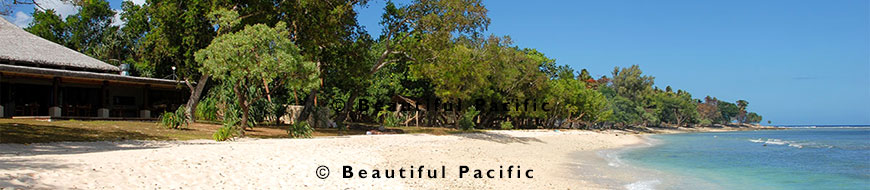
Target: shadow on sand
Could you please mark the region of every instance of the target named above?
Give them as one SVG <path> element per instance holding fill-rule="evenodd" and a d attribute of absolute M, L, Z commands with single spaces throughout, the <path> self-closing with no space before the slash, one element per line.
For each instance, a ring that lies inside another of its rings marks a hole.
<path fill-rule="evenodd" d="M 110 131 L 76 128 L 72 128 L 44 125 L 38 125 L 15 123 L 8 123 L 4 124 L 0 124 L 0 157 L 9 156 L 45 155 L 54 154 L 73 154 L 136 149 L 146 149 L 163 147 L 162 143 L 156 143 L 144 141 L 135 141 L 126 139 L 154 139 L 156 137 L 137 132 L 117 130 L 119 131 Z M 10 165 L 4 161 L 3 166 Z"/>
<path fill-rule="evenodd" d="M 483 132 L 471 133 L 467 133 L 453 134 L 456 136 L 472 139 L 479 140 L 489 141 L 503 144 L 516 143 L 529 144 L 529 142 L 533 142 L 544 143 L 544 142 L 536 138 L 532 137 L 518 137 L 505 134 L 489 132 Z"/>

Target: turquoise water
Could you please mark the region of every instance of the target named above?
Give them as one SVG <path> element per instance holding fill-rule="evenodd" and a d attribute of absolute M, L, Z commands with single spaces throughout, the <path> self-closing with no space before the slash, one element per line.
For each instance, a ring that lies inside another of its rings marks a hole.
<path fill-rule="evenodd" d="M 652 136 L 653 146 L 628 150 L 619 153 L 619 159 L 628 165 L 655 170 L 665 174 L 647 175 L 655 179 L 646 179 L 624 186 L 630 189 L 637 187 L 659 189 L 842 189 L 870 189 L 870 128 L 855 127 L 837 128 L 798 128 L 786 130 L 745 131 L 733 132 L 677 134 Z"/>

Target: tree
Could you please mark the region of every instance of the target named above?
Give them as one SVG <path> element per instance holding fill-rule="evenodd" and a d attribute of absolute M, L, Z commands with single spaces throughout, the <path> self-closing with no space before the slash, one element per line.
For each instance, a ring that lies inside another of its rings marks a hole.
<path fill-rule="evenodd" d="M 287 37 L 289 32 L 285 23 L 280 22 L 273 27 L 269 27 L 263 24 L 258 24 L 247 26 L 241 31 L 219 36 L 206 48 L 196 52 L 196 60 L 202 64 L 201 72 L 212 76 L 226 84 L 231 86 L 236 98 L 236 104 L 241 112 L 240 134 L 244 135 L 244 130 L 248 125 L 249 114 L 252 103 L 268 95 L 263 89 L 273 82 L 285 82 L 293 88 L 311 88 L 316 85 L 316 80 L 318 73 L 315 63 L 304 61 L 298 49 Z"/>
<path fill-rule="evenodd" d="M 609 101 L 612 109 L 614 113 L 610 121 L 612 121 L 624 125 L 634 125 L 639 124 L 644 121 L 643 114 L 646 112 L 643 108 L 627 98 L 620 96 L 613 96 Z"/>
<path fill-rule="evenodd" d="M 453 43 L 456 38 L 461 36 L 468 37 L 475 36 L 482 32 L 488 25 L 490 21 L 486 15 L 487 11 L 480 0 L 417 0 L 405 7 L 397 7 L 392 2 L 388 2 L 381 23 L 383 30 L 379 40 L 383 45 L 383 51 L 378 54 L 372 68 L 362 77 L 368 79 L 386 65 L 404 60 L 412 61 L 417 64 L 447 59 L 458 59 L 443 55 L 451 51 L 466 51 L 459 47 L 454 47 Z M 338 119 L 341 123 L 344 119 L 346 114 L 353 106 L 360 91 L 352 91 Z"/>
<path fill-rule="evenodd" d="M 289 37 L 301 50 L 301 54 L 309 61 L 315 62 L 320 72 L 321 88 L 316 89 L 307 94 L 293 92 L 294 102 L 304 97 L 304 108 L 299 115 L 298 120 L 307 120 L 316 106 L 331 105 L 334 103 L 348 102 L 338 107 L 339 111 L 346 105 L 353 105 L 348 94 L 358 94 L 365 91 L 366 87 L 371 84 L 369 72 L 374 62 L 375 52 L 379 47 L 373 47 L 374 41 L 357 22 L 357 13 L 354 9 L 355 6 L 364 6 L 368 0 L 345 0 L 331 1 L 309 0 L 289 0 L 287 1 L 280 1 L 275 4 L 267 3 L 256 4 L 252 7 L 267 11 L 252 12 L 251 19 L 263 20 L 267 23 L 282 21 L 288 24 L 290 33 Z M 345 117 L 343 113 L 338 117 Z M 312 123 L 316 126 L 319 122 Z"/>
<path fill-rule="evenodd" d="M 691 97 L 691 95 L 680 90 L 678 93 L 668 92 L 660 93 L 656 93 L 653 102 L 654 110 L 660 121 L 670 123 L 679 126 L 694 121 L 698 118 L 697 108 L 695 102 Z"/>
<path fill-rule="evenodd" d="M 34 9 L 33 15 L 33 21 L 29 25 L 23 29 L 33 34 L 41 37 L 50 41 L 63 45 L 67 43 L 68 35 L 68 31 L 66 27 L 66 23 L 56 14 L 54 10 L 50 9 L 43 11 L 38 9 Z"/>
<path fill-rule="evenodd" d="M 551 118 L 565 118 L 569 121 L 582 121 L 587 123 L 607 120 L 613 113 L 608 104 L 606 99 L 602 93 L 595 90 L 586 88 L 585 83 L 573 78 L 562 78 L 555 80 L 551 80 L 549 93 L 547 100 L 553 107 Z"/>
<path fill-rule="evenodd" d="M 719 110 L 721 114 L 721 117 L 718 121 L 718 123 L 726 124 L 732 121 L 736 118 L 740 111 L 738 107 L 738 106 L 733 103 L 723 101 L 719 100 L 717 104 Z"/>
<path fill-rule="evenodd" d="M 762 121 L 763 120 L 762 116 L 754 112 L 749 112 L 746 117 L 746 123 L 758 123 Z"/>
<path fill-rule="evenodd" d="M 103 42 L 104 36 L 113 31 L 110 28 L 112 23 L 112 19 L 116 13 L 112 10 L 107 1 L 101 0 L 81 0 L 79 12 L 66 18 L 67 26 L 69 30 L 69 38 L 67 42 L 67 47 L 91 55 L 95 55 L 95 51 Z M 110 60 L 102 60 L 107 62 L 112 63 Z"/>
<path fill-rule="evenodd" d="M 591 76 L 587 70 L 588 69 L 581 69 L 580 75 L 578 76 L 578 80 L 585 82 L 590 81 L 588 80 L 593 80 L 592 76 Z"/>
<path fill-rule="evenodd" d="M 195 60 L 195 53 L 208 46 L 217 33 L 208 15 L 213 11 L 223 7 L 231 7 L 233 2 L 202 0 L 183 1 L 179 0 L 153 0 L 148 2 L 147 11 L 150 22 L 150 29 L 141 41 L 141 47 L 145 50 L 142 54 L 142 58 L 154 77 L 177 76 L 177 80 L 183 80 L 190 91 L 190 95 L 185 106 L 187 118 L 191 123 L 196 121 L 193 115 L 210 77 L 209 75 L 200 73 L 201 64 Z M 242 7 L 243 11 L 250 11 L 244 7 L 236 5 L 235 7 Z"/>
<path fill-rule="evenodd" d="M 108 1 L 98 0 L 83 0 L 79 1 L 75 1 L 75 5 L 79 7 L 79 12 L 66 18 L 61 18 L 51 9 L 45 10 L 35 9 L 33 13 L 34 20 L 25 30 L 33 34 L 96 58 L 108 63 L 118 64 L 118 60 L 111 56 L 105 56 L 107 51 L 103 48 L 109 43 L 114 43 L 118 41 L 111 41 L 117 31 L 117 27 L 111 26 L 113 17 L 115 13 L 109 6 Z"/>
<path fill-rule="evenodd" d="M 746 109 L 748 105 L 748 101 L 744 100 L 738 100 L 737 102 L 736 100 L 737 106 L 739 111 L 736 116 L 736 120 L 740 123 L 745 123 L 747 119 L 747 113 Z"/>
<path fill-rule="evenodd" d="M 697 106 L 697 112 L 699 113 L 702 124 L 711 124 L 719 120 L 722 115 L 719 110 L 718 101 L 715 97 L 706 96 L 703 103 L 699 103 Z"/>
<path fill-rule="evenodd" d="M 640 102 L 651 90 L 654 83 L 654 77 L 650 76 L 644 76 L 638 65 L 633 65 L 628 68 L 622 68 L 616 67 L 612 73 L 613 77 L 611 80 L 614 89 L 617 94 L 633 101 Z"/>

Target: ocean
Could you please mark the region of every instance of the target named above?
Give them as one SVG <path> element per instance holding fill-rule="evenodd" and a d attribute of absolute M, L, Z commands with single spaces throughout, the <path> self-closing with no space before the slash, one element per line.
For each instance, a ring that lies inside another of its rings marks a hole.
<path fill-rule="evenodd" d="M 785 130 L 768 130 L 652 135 L 648 145 L 618 150 L 602 151 L 598 153 L 606 162 L 610 170 L 616 169 L 621 172 L 597 180 L 619 178 L 623 180 L 609 180 L 614 188 L 629 189 L 827 189 L 870 189 L 870 127 L 851 127 L 796 127 Z"/>

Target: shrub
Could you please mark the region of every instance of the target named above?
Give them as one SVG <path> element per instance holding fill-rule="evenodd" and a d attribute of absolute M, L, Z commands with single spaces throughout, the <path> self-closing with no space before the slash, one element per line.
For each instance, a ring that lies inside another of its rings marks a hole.
<path fill-rule="evenodd" d="M 480 112 L 476 110 L 474 106 L 470 106 L 464 113 L 459 121 L 459 126 L 461 130 L 473 130 L 475 126 L 474 119 L 479 113 Z"/>
<path fill-rule="evenodd" d="M 711 126 L 712 124 L 712 120 L 706 119 L 701 119 L 699 123 L 702 126 Z"/>
<path fill-rule="evenodd" d="M 217 141 L 223 141 L 230 140 L 235 137 L 239 134 L 239 129 L 237 126 L 240 120 L 238 117 L 234 117 L 235 115 L 235 111 L 231 109 L 223 120 L 223 126 L 216 131 L 213 135 L 213 139 Z"/>
<path fill-rule="evenodd" d="M 400 126 L 401 122 L 401 118 L 398 115 L 386 110 L 381 110 L 377 115 L 378 118 L 382 118 L 382 125 L 385 127 L 396 127 Z"/>
<path fill-rule="evenodd" d="M 287 130 L 288 130 L 288 133 L 291 138 L 310 138 L 314 130 L 309 126 L 307 122 L 303 121 L 299 121 L 295 123 L 290 125 Z"/>
<path fill-rule="evenodd" d="M 505 121 L 500 124 L 500 128 L 503 130 L 509 130 L 513 129 L 513 125 L 512 125 L 511 121 Z"/>
<path fill-rule="evenodd" d="M 198 103 L 197 108 L 195 112 L 195 116 L 196 118 L 201 120 L 216 121 L 218 120 L 218 112 L 219 108 L 217 107 L 218 101 L 214 98 L 209 97 L 203 99 Z"/>
<path fill-rule="evenodd" d="M 224 141 L 229 140 L 233 138 L 238 134 L 238 130 L 235 126 L 231 125 L 224 125 L 216 131 L 213 135 L 213 139 L 217 141 Z"/>
<path fill-rule="evenodd" d="M 186 126 L 188 124 L 186 119 L 184 106 L 178 108 L 175 112 L 164 112 L 160 118 L 162 127 L 163 126 L 172 129 L 177 129 L 182 128 L 180 127 L 184 125 Z"/>

